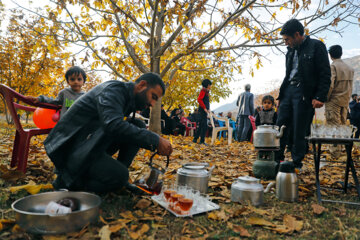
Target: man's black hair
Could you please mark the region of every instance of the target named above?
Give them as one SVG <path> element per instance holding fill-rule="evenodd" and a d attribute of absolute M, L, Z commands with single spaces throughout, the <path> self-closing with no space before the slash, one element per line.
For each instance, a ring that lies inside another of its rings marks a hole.
<path fill-rule="evenodd" d="M 273 106 L 275 102 L 274 100 L 274 97 L 270 95 L 265 95 L 262 99 L 262 103 L 267 100 L 270 100 L 272 103 Z"/>
<path fill-rule="evenodd" d="M 69 81 L 69 77 L 70 77 L 74 74 L 78 75 L 81 74 L 83 78 L 85 84 L 86 80 L 86 75 L 85 71 L 81 68 L 77 66 L 73 66 L 71 67 L 66 71 L 65 76 L 67 82 Z"/>
<path fill-rule="evenodd" d="M 339 45 L 334 45 L 330 47 L 328 51 L 331 57 L 335 59 L 340 59 L 342 55 L 342 47 Z"/>
<path fill-rule="evenodd" d="M 209 79 L 205 79 L 202 81 L 202 85 L 205 89 L 206 88 L 210 85 L 212 85 L 212 83 Z"/>
<path fill-rule="evenodd" d="M 159 74 L 151 72 L 150 72 L 142 75 L 134 81 L 136 82 L 134 83 L 138 83 L 143 80 L 147 82 L 148 87 L 152 87 L 151 88 L 158 86 L 159 84 L 163 91 L 163 96 L 165 93 L 165 85 Z"/>
<path fill-rule="evenodd" d="M 356 94 L 352 94 L 351 98 L 352 97 L 353 98 L 359 96 Z"/>
<path fill-rule="evenodd" d="M 296 19 L 290 19 L 284 24 L 280 33 L 280 35 L 285 35 L 293 37 L 296 32 L 300 32 L 298 33 L 302 36 L 304 33 L 304 26 Z"/>

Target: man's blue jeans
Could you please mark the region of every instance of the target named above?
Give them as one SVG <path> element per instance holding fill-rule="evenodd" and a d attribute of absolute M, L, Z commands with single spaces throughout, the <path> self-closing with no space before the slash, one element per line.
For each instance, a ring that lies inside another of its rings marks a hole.
<path fill-rule="evenodd" d="M 238 129 L 237 131 L 238 141 L 246 141 L 249 130 L 251 126 L 251 122 L 249 118 L 249 115 L 239 115 Z"/>

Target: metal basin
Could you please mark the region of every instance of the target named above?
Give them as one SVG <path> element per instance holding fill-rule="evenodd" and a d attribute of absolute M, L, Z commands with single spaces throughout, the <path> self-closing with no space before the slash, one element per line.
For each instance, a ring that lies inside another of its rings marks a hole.
<path fill-rule="evenodd" d="M 72 232 L 79 230 L 87 224 L 91 222 L 95 222 L 98 220 L 99 208 L 102 199 L 97 195 L 85 192 L 66 192 L 60 191 L 58 192 L 50 192 L 33 195 L 22 198 L 13 202 L 12 207 L 16 214 L 16 221 L 19 226 L 28 232 L 39 234 L 58 234 Z M 52 215 L 45 213 L 45 209 L 49 202 L 56 201 L 69 197 L 79 199 L 80 205 L 80 210 L 63 215 Z"/>

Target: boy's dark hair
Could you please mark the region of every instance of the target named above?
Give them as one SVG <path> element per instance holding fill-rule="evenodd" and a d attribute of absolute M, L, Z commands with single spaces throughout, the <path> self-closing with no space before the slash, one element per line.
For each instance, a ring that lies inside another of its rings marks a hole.
<path fill-rule="evenodd" d="M 273 97 L 270 95 L 265 95 L 262 99 L 262 103 L 267 100 L 270 100 L 272 103 L 273 106 L 275 102 L 274 100 L 274 97 Z"/>
<path fill-rule="evenodd" d="M 209 79 L 205 79 L 202 81 L 202 85 L 205 89 L 206 88 L 210 85 L 212 85 L 212 83 Z"/>
<path fill-rule="evenodd" d="M 339 45 L 334 45 L 330 47 L 328 51 L 331 57 L 335 59 L 337 59 L 341 58 L 342 54 L 342 47 Z"/>
<path fill-rule="evenodd" d="M 73 66 L 71 67 L 66 71 L 65 76 L 67 83 L 68 81 L 70 76 L 72 76 L 74 74 L 78 75 L 81 74 L 84 80 L 84 84 L 86 81 L 86 75 L 85 71 L 81 68 L 77 66 Z"/>
<path fill-rule="evenodd" d="M 352 97 L 353 98 L 359 96 L 356 94 L 352 94 L 351 98 Z"/>
<path fill-rule="evenodd" d="M 143 80 L 147 82 L 148 87 L 152 87 L 151 88 L 158 86 L 159 84 L 163 91 L 163 96 L 165 93 L 165 85 L 159 74 L 151 72 L 150 72 L 142 75 L 134 81 L 136 82 L 134 83 L 138 83 Z"/>
<path fill-rule="evenodd" d="M 284 24 L 280 33 L 280 35 L 294 36 L 294 35 L 297 31 L 302 36 L 304 33 L 304 28 L 302 24 L 296 19 L 290 19 Z"/>

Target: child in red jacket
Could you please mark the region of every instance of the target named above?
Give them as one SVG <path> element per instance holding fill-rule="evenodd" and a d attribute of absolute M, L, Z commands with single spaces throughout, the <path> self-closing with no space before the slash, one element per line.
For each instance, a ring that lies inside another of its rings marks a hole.
<path fill-rule="evenodd" d="M 205 142 L 205 136 L 207 129 L 207 116 L 209 112 L 210 107 L 209 96 L 209 92 L 211 88 L 212 82 L 208 79 L 204 79 L 202 82 L 202 86 L 203 86 L 202 90 L 200 92 L 198 99 L 197 98 L 199 105 L 199 126 L 197 130 L 196 131 L 193 141 L 195 143 L 197 143 L 198 138 L 200 137 L 200 144 L 208 145 Z"/>

